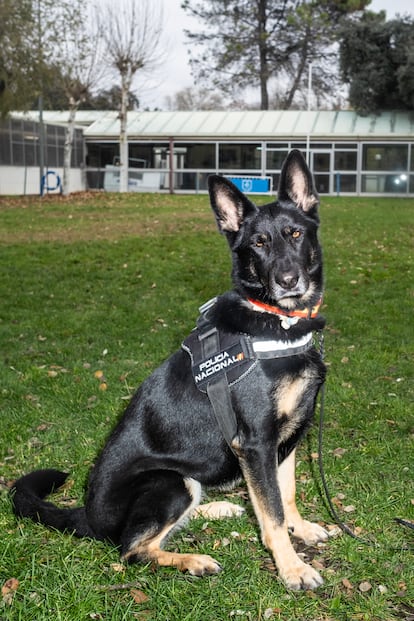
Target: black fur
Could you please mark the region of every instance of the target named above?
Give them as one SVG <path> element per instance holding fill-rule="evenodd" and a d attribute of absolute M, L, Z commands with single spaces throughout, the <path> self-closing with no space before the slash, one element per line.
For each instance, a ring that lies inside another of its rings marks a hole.
<path fill-rule="evenodd" d="M 294 448 L 310 424 L 318 391 L 324 379 L 325 369 L 317 350 L 311 349 L 305 354 L 263 361 L 241 382 L 232 389 L 232 400 L 238 423 L 238 433 L 234 448 L 238 459 L 221 436 L 207 396 L 198 391 L 194 383 L 188 354 L 180 349 L 161 365 L 138 389 L 121 420 L 110 436 L 91 473 L 85 508 L 60 509 L 42 499 L 64 482 L 66 475 L 54 470 L 36 471 L 17 480 L 12 491 L 16 515 L 26 516 L 58 529 L 72 531 L 77 535 L 110 540 L 121 547 L 123 557 L 129 561 L 151 558 L 168 565 L 148 545 L 176 526 L 197 502 L 196 482 L 207 488 L 231 483 L 244 475 L 261 508 L 261 526 L 265 543 L 273 537 L 266 522 L 274 524 L 276 530 L 285 527 L 284 508 L 276 474 L 278 467 Z M 310 173 L 300 153 L 293 150 L 287 158 L 281 176 L 278 201 L 259 208 L 247 199 L 231 182 L 218 175 L 209 178 L 210 199 L 220 231 L 226 235 L 232 255 L 234 289 L 220 296 L 210 318 L 221 329 L 281 340 L 293 340 L 324 326 L 321 317 L 302 319 L 286 330 L 277 314 L 259 311 L 245 300 L 252 298 L 288 311 L 309 309 L 320 300 L 322 293 L 322 256 L 317 237 L 317 196 Z M 317 578 L 303 575 L 302 562 L 297 580 L 283 574 L 283 561 L 279 561 L 279 569 L 287 585 L 293 588 L 312 588 L 319 583 Z M 308 378 L 294 396 L 294 411 L 281 410 L 286 391 L 302 378 Z M 216 571 L 219 566 L 207 564 L 201 568 L 176 561 L 171 563 L 198 574 Z"/>

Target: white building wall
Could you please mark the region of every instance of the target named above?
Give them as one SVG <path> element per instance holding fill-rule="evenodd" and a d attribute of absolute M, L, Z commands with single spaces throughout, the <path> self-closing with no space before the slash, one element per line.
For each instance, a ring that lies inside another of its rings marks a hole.
<path fill-rule="evenodd" d="M 28 167 L 0 166 L 0 195 L 31 195 L 40 194 L 40 188 L 39 167 Z M 71 168 L 69 176 L 69 192 L 75 192 L 85 190 L 84 172 L 80 169 Z M 56 187 L 56 175 L 49 174 L 47 178 L 49 187 Z M 52 168 L 62 181 L 63 173 L 63 168 Z M 60 193 L 60 189 L 51 190 L 47 193 Z"/>

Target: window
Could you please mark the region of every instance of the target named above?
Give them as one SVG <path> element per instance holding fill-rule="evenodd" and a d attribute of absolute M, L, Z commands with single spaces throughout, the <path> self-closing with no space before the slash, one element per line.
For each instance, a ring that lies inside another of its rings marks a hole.
<path fill-rule="evenodd" d="M 266 153 L 266 169 L 280 170 L 286 157 L 288 153 L 288 150 L 270 150 L 268 149 Z"/>
<path fill-rule="evenodd" d="M 93 168 L 104 168 L 106 165 L 114 163 L 116 157 L 119 157 L 119 143 L 92 143 L 87 145 L 87 165 Z"/>
<path fill-rule="evenodd" d="M 181 168 L 207 169 L 216 169 L 215 156 L 215 144 L 211 143 L 190 144 L 176 143 L 174 146 L 174 150 L 180 150 L 182 155 Z"/>
<path fill-rule="evenodd" d="M 357 179 L 356 175 L 345 174 L 337 173 L 334 180 L 335 186 L 334 190 L 337 192 L 353 193 L 356 192 Z"/>
<path fill-rule="evenodd" d="M 408 164 L 408 145 L 389 145 L 380 144 L 376 145 L 363 145 L 363 169 L 369 171 L 406 171 Z"/>
<path fill-rule="evenodd" d="M 408 175 L 404 173 L 400 174 L 390 175 L 373 174 L 369 175 L 368 174 L 362 175 L 362 184 L 361 188 L 362 192 L 386 194 L 388 193 L 393 194 L 406 193 L 407 191 Z"/>
<path fill-rule="evenodd" d="M 335 151 L 334 162 L 335 160 L 334 166 L 335 170 L 353 171 L 357 169 L 357 153 L 349 151 Z"/>
<path fill-rule="evenodd" d="M 227 170 L 231 169 L 238 170 L 246 170 L 250 169 L 259 170 L 261 169 L 261 144 L 219 144 L 219 168 Z"/>

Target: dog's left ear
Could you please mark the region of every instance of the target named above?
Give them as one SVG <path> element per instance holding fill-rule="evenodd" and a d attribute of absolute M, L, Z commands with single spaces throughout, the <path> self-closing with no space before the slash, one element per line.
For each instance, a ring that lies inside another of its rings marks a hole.
<path fill-rule="evenodd" d="M 214 211 L 219 230 L 231 237 L 240 231 L 243 223 L 248 216 L 256 214 L 258 209 L 234 184 L 224 177 L 217 175 L 210 175 L 208 179 L 208 183 L 211 205 Z"/>
<path fill-rule="evenodd" d="M 304 158 L 299 150 L 292 150 L 287 157 L 282 168 L 278 192 L 278 200 L 288 200 L 294 203 L 305 212 L 311 212 L 319 203 L 319 197 L 314 186 L 313 178 Z"/>

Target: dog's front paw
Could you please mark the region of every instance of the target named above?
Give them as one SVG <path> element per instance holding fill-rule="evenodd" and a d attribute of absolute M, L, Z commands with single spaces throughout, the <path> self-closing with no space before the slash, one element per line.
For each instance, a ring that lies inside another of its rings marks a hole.
<path fill-rule="evenodd" d="M 319 542 L 327 541 L 329 536 L 327 531 L 317 523 L 310 522 L 302 519 L 300 523 L 296 524 L 292 527 L 292 535 L 296 538 L 301 539 L 305 544 L 309 545 L 313 545 Z"/>
<path fill-rule="evenodd" d="M 298 562 L 293 566 L 280 569 L 279 573 L 282 580 L 289 589 L 296 590 L 311 590 L 316 588 L 323 584 L 323 580 L 319 573 L 309 565 L 304 563 L 298 559 Z"/>

